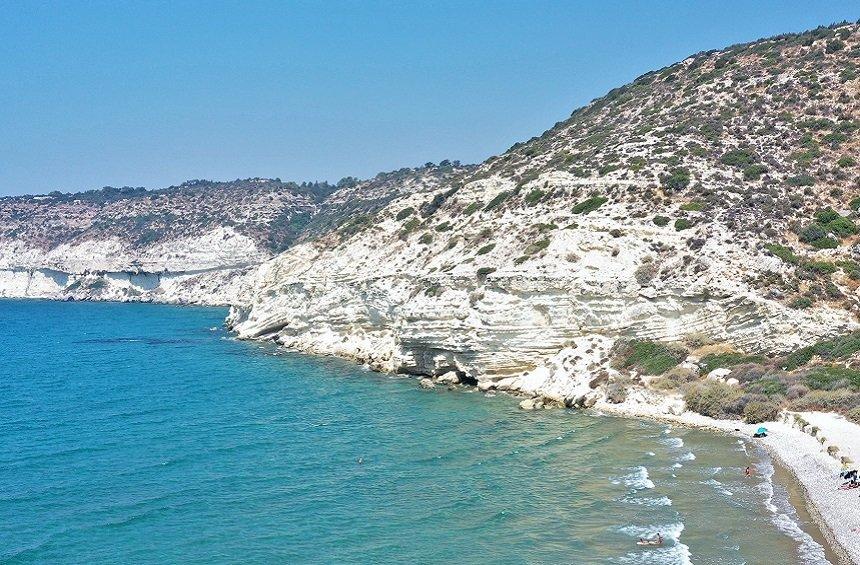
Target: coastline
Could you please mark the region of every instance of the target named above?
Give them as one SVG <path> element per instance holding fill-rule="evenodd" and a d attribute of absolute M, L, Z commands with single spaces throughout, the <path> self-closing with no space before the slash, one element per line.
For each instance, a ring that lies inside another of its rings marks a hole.
<path fill-rule="evenodd" d="M 785 470 L 791 479 L 795 481 L 802 495 L 806 510 L 826 540 L 832 553 L 841 563 L 850 565 L 860 562 L 860 534 L 851 529 L 860 527 L 860 514 L 856 491 L 838 491 L 840 465 L 835 459 L 823 451 L 821 444 L 810 435 L 783 422 L 766 422 L 769 436 L 758 440 L 775 462 Z M 621 417 L 650 419 L 687 427 L 709 430 L 750 439 L 758 424 L 747 424 L 739 420 L 718 420 L 686 411 L 679 415 L 660 413 L 654 410 L 652 406 L 619 406 L 602 402 L 594 407 L 605 413 Z M 842 418 L 834 414 L 814 413 L 818 424 L 825 420 L 837 421 Z M 856 460 L 856 452 L 852 449 L 847 449 L 842 451 Z M 860 433 L 860 426 L 846 423 L 856 428 Z"/>

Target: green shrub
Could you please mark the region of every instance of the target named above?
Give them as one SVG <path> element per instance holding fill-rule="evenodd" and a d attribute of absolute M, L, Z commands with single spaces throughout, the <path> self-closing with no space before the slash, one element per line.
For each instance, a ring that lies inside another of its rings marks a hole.
<path fill-rule="evenodd" d="M 812 391 L 804 396 L 790 402 L 789 408 L 794 411 L 833 411 L 845 413 L 860 407 L 860 393 L 853 393 L 844 389 L 832 391 L 820 390 Z"/>
<path fill-rule="evenodd" d="M 815 179 L 811 176 L 807 174 L 790 177 L 786 179 L 786 183 L 791 186 L 813 186 L 815 183 Z"/>
<path fill-rule="evenodd" d="M 842 168 L 852 167 L 856 164 L 856 160 L 852 157 L 847 155 L 842 157 L 837 161 L 837 165 Z"/>
<path fill-rule="evenodd" d="M 550 238 L 545 238 L 531 244 L 526 248 L 524 252 L 526 256 L 533 255 L 545 249 L 549 246 L 550 242 Z"/>
<path fill-rule="evenodd" d="M 692 411 L 703 415 L 715 418 L 724 418 L 731 414 L 731 409 L 741 397 L 740 391 L 728 385 L 716 381 L 694 382 L 686 388 L 684 396 L 687 408 Z"/>
<path fill-rule="evenodd" d="M 810 261 L 804 264 L 804 268 L 814 273 L 819 274 L 831 274 L 837 271 L 838 267 L 833 263 L 826 261 Z"/>
<path fill-rule="evenodd" d="M 810 389 L 819 390 L 832 390 L 835 388 L 840 388 L 849 387 L 855 390 L 860 390 L 860 371 L 844 367 L 836 366 L 823 366 L 812 369 L 805 377 L 805 383 Z"/>
<path fill-rule="evenodd" d="M 440 232 L 444 232 L 449 231 L 453 228 L 452 227 L 448 221 L 446 221 L 439 224 L 435 227 L 435 231 Z"/>
<path fill-rule="evenodd" d="M 666 226 L 670 222 L 670 218 L 660 215 L 656 215 L 652 220 L 654 224 L 661 227 Z"/>
<path fill-rule="evenodd" d="M 400 221 L 414 214 L 414 208 L 408 207 L 399 211 L 396 216 L 396 221 Z"/>
<path fill-rule="evenodd" d="M 765 248 L 773 254 L 785 262 L 796 265 L 800 261 L 791 248 L 777 244 L 766 244 Z"/>
<path fill-rule="evenodd" d="M 488 253 L 494 249 L 496 245 L 495 243 L 490 243 L 480 248 L 476 253 L 476 255 L 483 255 Z"/>
<path fill-rule="evenodd" d="M 860 424 L 860 406 L 847 411 L 846 416 L 849 420 L 857 424 Z"/>
<path fill-rule="evenodd" d="M 543 199 L 546 193 L 540 189 L 536 188 L 529 192 L 525 197 L 525 201 L 528 205 L 532 206 L 536 204 Z"/>
<path fill-rule="evenodd" d="M 497 207 L 503 203 L 511 194 L 509 191 L 502 191 L 493 198 L 484 208 L 485 212 L 491 210 Z"/>
<path fill-rule="evenodd" d="M 800 349 L 787 356 L 783 364 L 787 370 L 793 370 L 808 363 L 815 354 L 827 360 L 835 360 L 848 358 L 856 352 L 860 350 L 860 331 L 856 331 L 833 339 L 819 341 L 812 345 Z"/>
<path fill-rule="evenodd" d="M 647 375 L 660 375 L 678 365 L 687 356 L 687 351 L 680 346 L 671 346 L 657 342 L 645 340 L 631 340 L 620 344 L 615 354 L 615 366 L 622 369 L 636 369 L 639 373 Z"/>
<path fill-rule="evenodd" d="M 705 203 L 698 201 L 692 201 L 681 205 L 679 209 L 686 211 L 702 211 L 705 207 Z"/>
<path fill-rule="evenodd" d="M 483 204 L 482 202 L 471 202 L 462 212 L 466 215 L 470 215 L 479 209 Z"/>
<path fill-rule="evenodd" d="M 811 298 L 804 296 L 794 299 L 789 305 L 790 307 L 796 309 L 806 309 L 812 306 L 813 302 Z"/>
<path fill-rule="evenodd" d="M 809 244 L 826 237 L 827 233 L 823 226 L 817 223 L 812 223 L 803 228 L 798 235 L 800 240 L 801 241 Z"/>
<path fill-rule="evenodd" d="M 679 218 L 674 222 L 674 227 L 676 231 L 680 231 L 685 230 L 691 228 L 695 224 L 689 220 L 685 218 Z"/>
<path fill-rule="evenodd" d="M 820 224 L 825 225 L 834 220 L 838 219 L 840 216 L 837 212 L 830 207 L 818 210 L 815 214 L 815 220 Z"/>
<path fill-rule="evenodd" d="M 766 173 L 768 170 L 766 166 L 759 164 L 755 164 L 744 168 L 743 171 L 744 178 L 747 180 L 756 180 L 760 178 L 762 174 Z"/>
<path fill-rule="evenodd" d="M 744 149 L 737 149 L 729 151 L 722 156 L 720 160 L 723 164 L 736 167 L 745 167 L 752 164 L 756 161 L 755 155 L 752 151 Z"/>
<path fill-rule="evenodd" d="M 845 47 L 845 43 L 837 39 L 832 39 L 826 43 L 825 50 L 826 53 L 831 54 L 841 50 Z"/>
<path fill-rule="evenodd" d="M 849 138 L 846 134 L 839 132 L 832 132 L 827 134 L 822 137 L 822 141 L 834 148 L 838 147 L 841 143 L 845 142 Z"/>
<path fill-rule="evenodd" d="M 751 424 L 771 421 L 775 421 L 778 417 L 780 410 L 780 404 L 770 401 L 752 401 L 747 403 L 743 410 L 744 421 Z"/>
<path fill-rule="evenodd" d="M 428 233 L 424 233 L 419 239 L 418 242 L 421 244 L 430 244 L 433 240 L 433 236 L 431 233 L 427 232 Z"/>
<path fill-rule="evenodd" d="M 420 222 L 419 218 L 412 218 L 402 226 L 405 233 L 409 233 L 419 226 Z"/>
<path fill-rule="evenodd" d="M 703 372 L 707 373 L 718 368 L 727 368 L 746 363 L 763 363 L 766 359 L 760 355 L 749 355 L 738 352 L 724 352 L 726 353 L 711 354 L 705 355 L 701 360 L 699 364 Z"/>
<path fill-rule="evenodd" d="M 689 169 L 680 167 L 671 170 L 668 175 L 663 175 L 661 178 L 662 185 L 668 190 L 673 191 L 678 191 L 682 190 L 688 186 L 691 180 Z"/>
<path fill-rule="evenodd" d="M 857 232 L 857 228 L 853 221 L 847 218 L 837 215 L 838 217 L 826 224 L 826 228 L 831 232 L 841 238 L 853 235 Z"/>
<path fill-rule="evenodd" d="M 595 196 L 579 203 L 572 208 L 572 213 L 577 214 L 587 214 L 599 208 L 608 201 L 608 198 L 600 196 Z"/>
<path fill-rule="evenodd" d="M 496 268 L 492 267 L 482 267 L 477 270 L 477 274 L 478 278 L 483 278 L 492 273 L 496 271 Z"/>
<path fill-rule="evenodd" d="M 751 382 L 746 385 L 745 390 L 751 393 L 762 394 L 767 396 L 782 395 L 786 394 L 788 387 L 785 383 L 774 377 L 767 377 Z"/>
<path fill-rule="evenodd" d="M 810 243 L 812 246 L 818 249 L 832 249 L 838 247 L 839 242 L 835 239 L 830 237 L 826 237 L 818 239 Z"/>

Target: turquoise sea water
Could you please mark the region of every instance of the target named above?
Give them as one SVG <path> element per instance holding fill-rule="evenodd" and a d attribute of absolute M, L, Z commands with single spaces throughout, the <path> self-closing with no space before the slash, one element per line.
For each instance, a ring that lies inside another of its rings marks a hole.
<path fill-rule="evenodd" d="M 569 411 L 520 412 L 514 399 L 468 391 L 420 390 L 414 380 L 371 373 L 345 362 L 284 353 L 270 346 L 233 340 L 221 327 L 225 310 L 147 305 L 0 301 L 0 562 L 40 562 L 529 563 L 823 563 L 823 549 L 805 533 L 782 488 L 768 480 L 773 468 L 754 447 L 732 438 L 658 424 Z M 660 531 L 668 539 L 664 548 L 640 548 L 634 541 Z M 742 469 L 752 462 L 759 470 L 753 479 L 744 479 Z"/>

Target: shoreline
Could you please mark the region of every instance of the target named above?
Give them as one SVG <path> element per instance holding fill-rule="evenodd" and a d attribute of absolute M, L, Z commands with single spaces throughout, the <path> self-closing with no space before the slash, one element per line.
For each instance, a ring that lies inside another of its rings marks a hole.
<path fill-rule="evenodd" d="M 858 505 L 856 491 L 837 491 L 839 466 L 836 460 L 820 451 L 817 441 L 811 436 L 781 422 L 768 422 L 763 424 L 769 431 L 769 436 L 758 441 L 773 460 L 775 465 L 779 465 L 796 485 L 803 499 L 804 508 L 827 543 L 826 549 L 842 564 L 860 563 L 860 533 L 851 532 L 851 528 L 860 526 L 860 514 L 856 510 Z M 718 420 L 686 411 L 680 415 L 666 414 L 634 409 L 630 406 L 620 407 L 606 403 L 600 403 L 594 407 L 605 413 L 619 417 L 654 420 L 686 427 L 713 431 L 751 440 L 753 431 L 761 424 L 747 424 L 739 420 Z M 848 502 L 849 496 L 855 505 L 855 511 L 838 502 Z"/>

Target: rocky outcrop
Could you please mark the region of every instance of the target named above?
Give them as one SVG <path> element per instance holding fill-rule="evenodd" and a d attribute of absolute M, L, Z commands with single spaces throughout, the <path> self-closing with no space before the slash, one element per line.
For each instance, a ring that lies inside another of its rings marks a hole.
<path fill-rule="evenodd" d="M 616 339 L 633 337 L 672 342 L 698 334 L 748 352 L 780 353 L 856 327 L 858 268 L 850 251 L 858 232 L 851 207 L 858 192 L 856 159 L 843 157 L 858 144 L 858 77 L 843 70 L 860 45 L 857 25 L 842 25 L 696 55 L 668 68 L 648 74 L 585 107 L 543 134 L 434 189 L 397 194 L 370 218 L 293 247 L 261 268 L 250 302 L 234 306 L 228 323 L 242 337 L 271 339 L 298 350 L 349 357 L 380 370 L 435 377 L 455 371 L 484 389 L 501 388 L 569 404 L 592 402 L 587 381 L 608 370 L 602 357 Z M 816 78 L 815 97 L 809 97 L 809 76 Z"/>
<path fill-rule="evenodd" d="M 502 389 L 569 406 L 636 401 L 623 388 L 607 362 L 608 350 L 621 337 L 675 342 L 697 334 L 746 352 L 779 353 L 857 327 L 860 229 L 856 210 L 860 208 L 860 117 L 855 56 L 860 48 L 858 25 L 844 24 L 699 54 L 645 75 L 580 109 L 544 133 L 472 168 L 449 162 L 322 186 L 253 178 L 219 186 L 195 183 L 151 193 L 66 195 L 12 199 L 0 217 L 0 290 L 6 295 L 233 304 L 227 323 L 243 338 L 269 339 L 296 350 L 351 358 L 377 369 L 448 381 L 452 375 L 483 390 Z"/>

